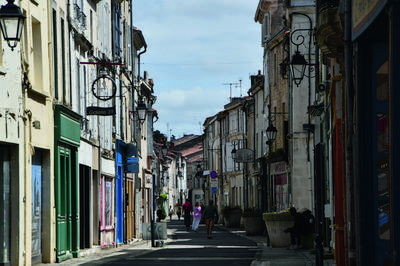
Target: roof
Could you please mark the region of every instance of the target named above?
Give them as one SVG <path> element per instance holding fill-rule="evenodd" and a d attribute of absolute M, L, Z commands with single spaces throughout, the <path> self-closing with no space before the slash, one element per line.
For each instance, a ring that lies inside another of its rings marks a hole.
<path fill-rule="evenodd" d="M 204 151 L 203 150 L 203 143 L 199 143 L 194 146 L 184 150 L 180 151 L 182 155 L 182 156 L 186 157 L 191 155 L 192 154 L 200 152 Z"/>

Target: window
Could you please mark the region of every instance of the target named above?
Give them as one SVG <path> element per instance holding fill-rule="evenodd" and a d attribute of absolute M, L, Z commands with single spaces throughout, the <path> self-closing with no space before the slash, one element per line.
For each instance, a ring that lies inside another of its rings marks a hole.
<path fill-rule="evenodd" d="M 39 21 L 34 18 L 32 18 L 32 35 L 33 41 L 32 45 L 33 59 L 33 67 L 32 69 L 34 73 L 34 76 L 33 83 L 36 88 L 40 88 L 43 89 L 42 64 L 42 51 L 41 30 L 41 25 Z"/>
<path fill-rule="evenodd" d="M 121 20 L 121 12 L 119 8 L 119 5 L 114 5 L 113 11 L 114 23 L 114 37 L 113 35 L 114 54 L 118 57 L 122 57 L 122 39 Z"/>
<path fill-rule="evenodd" d="M 52 29 L 53 37 L 53 65 L 54 73 L 53 71 L 54 83 L 54 88 L 53 95 L 55 99 L 59 98 L 58 92 L 59 94 L 58 79 L 58 45 L 57 36 L 58 38 L 57 31 L 57 14 L 56 10 L 53 9 L 52 16 L 52 23 L 53 31 Z"/>
<path fill-rule="evenodd" d="M 113 227 L 113 180 L 110 178 L 103 176 L 102 175 L 101 196 L 101 224 L 102 228 Z"/>
<path fill-rule="evenodd" d="M 65 105 L 67 103 L 66 98 L 66 53 L 64 52 L 62 52 L 61 62 L 62 64 L 62 100 Z M 66 51 L 65 42 L 65 24 L 64 19 L 61 19 L 61 51 Z"/>

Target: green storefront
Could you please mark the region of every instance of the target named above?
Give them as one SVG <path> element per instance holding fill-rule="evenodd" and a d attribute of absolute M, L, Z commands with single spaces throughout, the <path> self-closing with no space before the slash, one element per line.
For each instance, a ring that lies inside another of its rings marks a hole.
<path fill-rule="evenodd" d="M 77 114 L 68 108 L 62 105 L 56 105 L 55 110 L 55 164 L 55 187 L 56 209 L 56 235 L 57 263 L 73 257 L 79 257 L 79 176 L 78 149 L 80 145 L 80 122 L 81 116 Z"/>

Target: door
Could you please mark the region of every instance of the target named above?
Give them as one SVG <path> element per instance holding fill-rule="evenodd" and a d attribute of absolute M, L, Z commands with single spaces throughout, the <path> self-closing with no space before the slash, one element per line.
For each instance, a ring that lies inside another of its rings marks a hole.
<path fill-rule="evenodd" d="M 372 114 L 373 146 L 373 185 L 374 193 L 373 197 L 374 203 L 374 227 L 376 248 L 375 253 L 376 260 L 375 265 L 383 265 L 383 261 L 390 258 L 390 242 L 391 232 L 390 228 L 391 224 L 390 199 L 390 188 L 391 176 L 389 171 L 390 167 L 389 147 L 390 143 L 389 138 L 389 121 L 388 110 L 389 88 L 389 63 L 386 56 L 381 53 L 377 53 L 373 65 L 372 85 L 374 85 L 373 90 L 373 110 Z M 377 48 L 382 48 L 378 46 Z"/>
<path fill-rule="evenodd" d="M 71 232 L 71 207 L 69 203 L 70 198 L 69 194 L 71 189 L 71 150 L 67 148 L 63 147 L 59 147 L 59 155 L 58 159 L 59 167 L 59 178 L 56 179 L 56 191 L 59 193 L 56 193 L 57 215 L 57 255 L 60 256 L 65 254 L 70 250 L 71 242 L 70 244 L 71 238 L 70 234 Z"/>
<path fill-rule="evenodd" d="M 9 146 L 0 144 L 0 213 L 4 215 L 0 227 L 0 242 L 2 246 L 0 249 L 0 265 L 8 265 L 10 262 L 11 256 L 10 258 L 11 240 L 10 236 L 11 226 L 11 211 L 10 204 L 11 174 L 11 170 L 10 163 L 11 165 L 10 154 L 10 150 Z"/>
<path fill-rule="evenodd" d="M 80 249 L 91 248 L 90 233 L 90 219 L 91 211 L 90 213 L 91 208 L 90 201 L 91 191 L 90 187 L 91 177 L 90 175 L 91 171 L 90 167 L 83 165 L 79 165 L 79 213 L 80 223 L 79 221 L 80 229 L 80 238 L 79 236 L 80 244 Z"/>
<path fill-rule="evenodd" d="M 41 249 L 42 245 L 41 241 L 42 227 L 42 153 L 39 149 L 35 149 L 35 153 L 32 157 L 32 263 L 42 262 L 41 255 Z"/>
<path fill-rule="evenodd" d="M 134 238 L 134 230 L 135 226 L 134 221 L 134 208 L 133 199 L 134 195 L 133 190 L 133 182 L 130 180 L 128 180 L 127 183 L 127 229 L 127 238 L 128 240 Z"/>

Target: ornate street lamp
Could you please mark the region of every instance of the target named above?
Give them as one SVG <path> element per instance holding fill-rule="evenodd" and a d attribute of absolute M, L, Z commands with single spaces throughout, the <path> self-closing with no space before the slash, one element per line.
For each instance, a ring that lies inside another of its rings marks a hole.
<path fill-rule="evenodd" d="M 139 122 L 142 123 L 145 121 L 147 112 L 147 107 L 145 103 L 141 101 L 138 105 L 137 108 L 136 107 Z"/>
<path fill-rule="evenodd" d="M 306 67 L 308 64 L 308 63 L 303 55 L 298 51 L 296 51 L 292 58 L 291 62 L 290 63 L 291 68 L 292 76 L 294 82 L 297 86 L 298 87 L 302 81 L 304 77 Z"/>
<path fill-rule="evenodd" d="M 236 146 L 236 142 L 233 142 L 234 147 L 231 152 L 232 158 L 235 162 L 236 160 L 236 153 L 237 151 Z"/>
<path fill-rule="evenodd" d="M 12 51 L 13 51 L 19 41 L 20 41 L 23 27 L 25 18 L 26 18 L 22 13 L 20 7 L 14 4 L 14 0 L 8 0 L 7 4 L 1 7 L 0 12 L 0 26 L 4 40 L 6 40 L 8 44 Z"/>
<path fill-rule="evenodd" d="M 266 135 L 269 143 L 270 142 L 271 143 L 276 140 L 277 133 L 277 129 L 274 127 L 272 123 L 268 126 L 268 127 L 266 131 Z"/>

